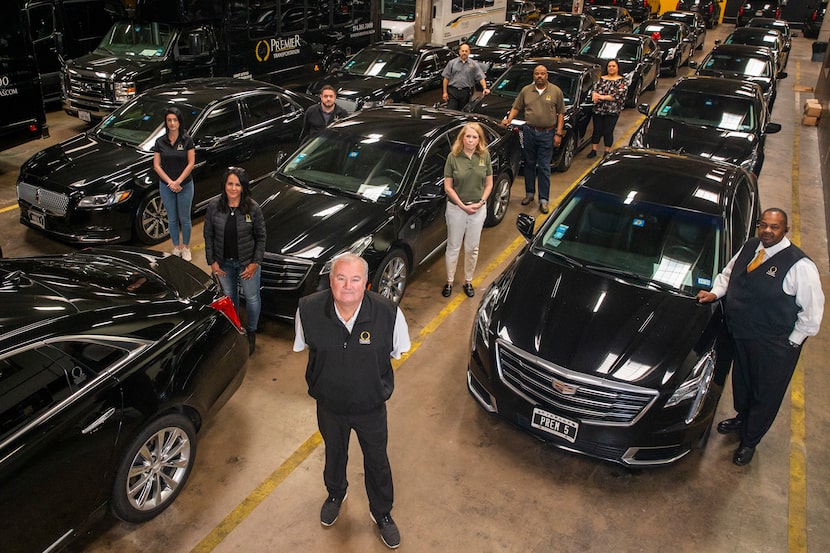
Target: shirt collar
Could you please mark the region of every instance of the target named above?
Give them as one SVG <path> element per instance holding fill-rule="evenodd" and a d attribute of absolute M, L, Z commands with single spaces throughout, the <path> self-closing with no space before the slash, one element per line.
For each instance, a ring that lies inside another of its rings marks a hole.
<path fill-rule="evenodd" d="M 760 243 L 756 249 L 756 254 L 759 250 L 764 249 L 766 257 L 770 257 L 789 247 L 791 243 L 787 237 L 785 236 L 779 243 L 769 248 L 764 248 L 763 243 L 758 242 Z"/>

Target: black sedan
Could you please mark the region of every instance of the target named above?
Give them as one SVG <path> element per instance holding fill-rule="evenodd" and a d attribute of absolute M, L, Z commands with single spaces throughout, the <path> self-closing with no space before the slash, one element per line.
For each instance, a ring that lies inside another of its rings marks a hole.
<path fill-rule="evenodd" d="M 412 42 L 389 41 L 372 45 L 362 49 L 349 59 L 342 67 L 308 86 L 307 94 L 318 94 L 324 84 L 331 84 L 337 91 L 337 103 L 349 112 L 394 102 L 432 104 L 441 100 L 442 71 L 448 62 L 457 55 L 446 46 L 430 45 L 415 48 Z"/>
<path fill-rule="evenodd" d="M 738 165 L 756 175 L 760 173 L 764 160 L 764 147 L 767 134 L 779 132 L 782 125 L 768 122 L 768 111 L 759 85 L 742 80 L 695 76 L 681 79 L 674 84 L 652 111 L 647 103 L 638 107 L 648 117 L 634 133 L 630 141 L 631 146 L 673 151 L 680 151 Z"/>
<path fill-rule="evenodd" d="M 603 30 L 590 15 L 584 14 L 560 13 L 554 13 L 543 16 L 537 26 L 545 31 L 553 42 L 553 55 L 572 55 L 579 51 L 586 42 L 601 32 Z"/>
<path fill-rule="evenodd" d="M 826 1 L 812 2 L 808 9 L 802 25 L 803 33 L 805 37 L 818 38 L 823 22 L 824 17 L 826 14 L 828 2 Z"/>
<path fill-rule="evenodd" d="M 177 257 L 149 250 L 101 248 L 57 256 L 0 260 L 0 298 L 5 305 L 0 320 L 0 460 L 0 529 L 7 551 L 22 553 L 59 550 L 76 537 L 84 534 L 107 509 L 117 517 L 132 524 L 147 521 L 168 508 L 182 490 L 195 463 L 198 433 L 206 421 L 231 397 L 244 379 L 249 349 L 232 303 L 203 271 Z"/>
<path fill-rule="evenodd" d="M 699 13 L 705 21 L 706 28 L 710 29 L 718 25 L 720 21 L 721 9 L 719 0 L 678 0 L 675 10 L 682 11 L 690 11 Z"/>
<path fill-rule="evenodd" d="M 497 414 L 528 432 L 563 449 L 630 466 L 671 464 L 707 441 L 721 390 L 715 368 L 728 354 L 723 332 L 722 306 L 697 302 L 696 292 L 709 289 L 715 276 L 754 230 L 759 207 L 756 178 L 736 166 L 698 158 L 644 150 L 619 149 L 590 172 L 533 235 L 534 218 L 522 213 L 517 226 L 530 243 L 485 292 L 474 322 L 467 376 L 469 392 L 487 412 Z"/>
<path fill-rule="evenodd" d="M 634 27 L 634 20 L 630 13 L 623 7 L 606 5 L 590 5 L 585 7 L 585 13 L 594 18 L 604 31 L 613 32 L 632 32 Z"/>
<path fill-rule="evenodd" d="M 552 58 L 533 58 L 510 68 L 492 85 L 490 95 L 477 97 L 465 107 L 465 111 L 484 114 L 499 120 L 506 116 L 519 92 L 525 86 L 533 81 L 533 69 L 540 64 L 548 68 L 548 81 L 556 85 L 563 91 L 566 109 L 565 116 L 565 135 L 559 147 L 555 149 L 551 161 L 552 168 L 559 171 L 568 171 L 576 153 L 590 143 L 593 128 L 591 92 L 601 73 L 601 67 L 597 64 L 568 59 Z M 524 114 L 520 113 L 513 121 L 513 125 L 522 125 Z"/>
<path fill-rule="evenodd" d="M 370 288 L 398 302 L 403 295 L 410 276 L 423 261 L 443 250 L 446 234 L 443 170 L 452 144 L 464 123 L 479 120 L 487 136 L 493 164 L 494 188 L 488 200 L 486 226 L 499 223 L 507 210 L 512 182 L 518 174 L 521 155 L 518 135 L 486 117 L 413 105 L 393 105 L 363 110 L 328 127 L 324 133 L 305 144 L 254 191 L 255 198 L 261 203 L 267 226 L 266 252 L 262 267 L 262 312 L 281 318 L 293 318 L 300 297 L 327 286 L 331 259 L 344 251 L 362 255 L 370 266 Z"/>
<path fill-rule="evenodd" d="M 739 27 L 745 26 L 751 18 L 758 17 L 780 19 L 781 15 L 781 6 L 778 0 L 742 0 L 741 5 L 738 10 L 736 20 L 736 26 Z"/>
<path fill-rule="evenodd" d="M 269 84 L 246 80 L 224 79 L 198 79 L 157 87 L 121 107 L 90 130 L 37 153 L 22 165 L 17 184 L 21 223 L 64 241 L 85 244 L 124 242 L 135 239 L 148 244 L 158 243 L 169 236 L 167 216 L 158 191 L 158 178 L 153 169 L 153 149 L 156 138 L 163 134 L 165 109 L 176 105 L 182 112 L 185 124 L 196 144 L 194 212 L 205 209 L 209 201 L 220 192 L 222 174 L 228 166 L 243 165 L 255 181 L 274 169 L 277 151 L 293 151 L 297 146 L 304 110 L 315 101 Z"/>
<path fill-rule="evenodd" d="M 695 50 L 701 50 L 705 43 L 707 28 L 703 18 L 698 12 L 682 11 L 667 11 L 662 14 L 660 18 L 661 20 L 682 22 L 689 26 L 691 32 L 694 39 L 693 44 Z"/>
<path fill-rule="evenodd" d="M 723 40 L 723 44 L 738 44 L 769 48 L 773 52 L 776 63 L 776 70 L 780 72 L 784 71 L 788 60 L 789 50 L 785 49 L 784 37 L 780 32 L 775 30 L 748 26 L 737 28 Z"/>
<path fill-rule="evenodd" d="M 552 54 L 553 43 L 543 30 L 527 24 L 485 24 L 478 28 L 467 40 L 471 50 L 470 58 L 476 60 L 481 66 L 485 73 L 488 83 L 492 82 L 514 64 L 531 57 L 548 56 Z"/>
<path fill-rule="evenodd" d="M 688 63 L 692 55 L 694 37 L 686 24 L 679 22 L 663 20 L 646 20 L 635 29 L 634 33 L 649 36 L 656 40 L 662 54 L 661 71 L 665 71 L 671 76 L 676 76 L 680 68 Z"/>
<path fill-rule="evenodd" d="M 628 95 L 626 101 L 626 107 L 634 107 L 638 104 L 640 95 L 645 90 L 655 90 L 659 81 L 662 53 L 660 48 L 651 36 L 617 33 L 603 33 L 589 41 L 575 57 L 581 60 L 604 65 L 608 59 L 614 59 L 618 61 L 620 73 L 624 76 L 628 85 Z"/>
<path fill-rule="evenodd" d="M 797 36 L 792 31 L 787 21 L 780 19 L 756 17 L 749 20 L 746 27 L 756 28 L 760 28 L 779 31 L 783 38 L 783 48 L 788 54 L 791 50 L 793 36 Z"/>
<path fill-rule="evenodd" d="M 744 45 L 721 44 L 715 46 L 700 63 L 690 62 L 690 67 L 696 68 L 696 75 L 722 77 L 747 80 L 760 85 L 769 111 L 772 111 L 777 94 L 777 80 L 787 77 L 787 72 L 776 72 L 775 58 L 773 53 L 769 48 Z"/>

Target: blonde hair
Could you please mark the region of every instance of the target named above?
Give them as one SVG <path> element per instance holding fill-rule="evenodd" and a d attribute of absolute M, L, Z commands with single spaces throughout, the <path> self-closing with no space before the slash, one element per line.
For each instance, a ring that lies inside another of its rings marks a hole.
<path fill-rule="evenodd" d="M 488 153 L 487 144 L 487 140 L 482 127 L 478 122 L 470 122 L 465 124 L 459 132 L 453 144 L 451 152 L 454 156 L 460 155 L 464 147 L 464 136 L 467 130 L 471 129 L 475 131 L 479 137 L 479 141 L 476 147 L 476 152 L 479 156 L 483 156 Z"/>

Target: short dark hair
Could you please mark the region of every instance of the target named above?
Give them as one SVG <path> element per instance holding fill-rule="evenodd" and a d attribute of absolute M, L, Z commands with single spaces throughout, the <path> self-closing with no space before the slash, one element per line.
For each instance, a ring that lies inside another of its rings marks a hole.
<path fill-rule="evenodd" d="M 764 215 L 768 213 L 779 213 L 783 217 L 784 221 L 786 227 L 788 227 L 788 217 L 787 213 L 783 209 L 775 207 L 771 207 L 764 210 L 762 213 L 760 218 L 763 218 Z"/>
<path fill-rule="evenodd" d="M 323 91 L 330 90 L 336 94 L 336 91 L 334 87 L 330 84 L 326 84 L 322 86 L 320 90 L 320 94 L 322 94 Z"/>

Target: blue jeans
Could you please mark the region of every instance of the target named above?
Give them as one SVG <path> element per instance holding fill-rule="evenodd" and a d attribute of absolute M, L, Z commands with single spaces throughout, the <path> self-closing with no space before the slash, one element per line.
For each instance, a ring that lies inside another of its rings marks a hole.
<path fill-rule="evenodd" d="M 190 240 L 192 227 L 191 218 L 191 211 L 194 194 L 194 183 L 192 179 L 188 179 L 182 186 L 182 190 L 177 193 L 170 190 L 167 186 L 160 183 L 159 188 L 161 198 L 167 213 L 171 239 L 174 246 L 179 246 L 179 236 L 181 231 L 182 244 L 189 244 Z"/>
<path fill-rule="evenodd" d="M 522 126 L 524 157 L 525 166 L 524 170 L 526 193 L 527 197 L 534 197 L 536 188 L 536 182 L 538 177 L 538 194 L 540 202 L 549 200 L 550 180 L 550 167 L 553 150 L 554 130 L 544 131 L 537 131 L 526 124 Z"/>
<path fill-rule="evenodd" d="M 259 266 L 253 276 L 246 280 L 240 277 L 245 268 L 236 259 L 219 260 L 220 269 L 227 274 L 218 277 L 224 292 L 232 301 L 239 314 L 239 285 L 244 292 L 247 317 L 246 331 L 256 332 L 261 310 L 260 288 L 261 266 Z"/>

